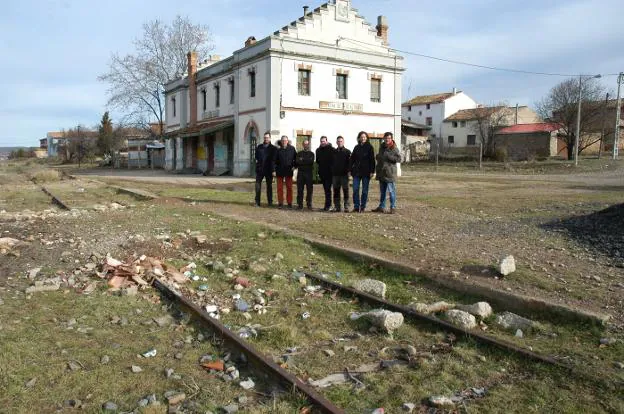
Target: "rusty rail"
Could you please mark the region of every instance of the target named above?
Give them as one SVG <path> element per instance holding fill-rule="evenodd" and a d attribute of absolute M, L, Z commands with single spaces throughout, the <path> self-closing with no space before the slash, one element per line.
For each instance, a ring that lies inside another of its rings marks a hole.
<path fill-rule="evenodd" d="M 315 390 L 314 388 L 298 379 L 298 378 L 270 360 L 248 343 L 242 340 L 235 334 L 217 320 L 211 317 L 202 309 L 187 298 L 171 289 L 165 284 L 155 277 L 152 282 L 152 285 L 166 296 L 178 302 L 195 313 L 201 320 L 209 325 L 213 330 L 221 335 L 230 346 L 234 346 L 238 351 L 243 353 L 259 367 L 274 375 L 282 384 L 297 390 L 302 393 L 308 398 L 309 402 L 316 406 L 319 412 L 331 414 L 341 414 L 345 412 L 334 405 Z"/>
<path fill-rule="evenodd" d="M 72 210 L 67 205 L 52 193 L 46 188 L 41 186 L 41 190 L 46 194 L 51 197 L 52 201 L 52 203 L 58 205 L 61 209 L 66 210 Z"/>
<path fill-rule="evenodd" d="M 357 297 L 370 304 L 389 310 L 402 313 L 403 315 L 422 322 L 426 322 L 439 327 L 446 331 L 459 335 L 472 338 L 477 341 L 503 350 L 509 352 L 517 354 L 527 359 L 538 362 L 556 366 L 568 370 L 573 370 L 572 366 L 563 363 L 553 358 L 533 352 L 529 350 L 521 348 L 509 342 L 497 339 L 479 332 L 467 330 L 459 327 L 433 316 L 420 313 L 406 306 L 393 303 L 381 298 L 372 295 L 328 280 L 320 276 L 308 273 L 304 273 L 306 277 L 310 278 L 327 287 L 338 290 L 342 293 L 347 293 Z"/>

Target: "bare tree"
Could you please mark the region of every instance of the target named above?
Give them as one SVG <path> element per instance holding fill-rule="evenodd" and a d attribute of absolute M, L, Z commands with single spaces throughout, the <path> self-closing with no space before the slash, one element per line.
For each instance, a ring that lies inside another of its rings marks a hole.
<path fill-rule="evenodd" d="M 63 136 L 63 143 L 60 147 L 58 152 L 62 154 L 64 164 L 65 163 L 79 162 L 79 167 L 81 163 L 86 160 L 92 160 L 97 147 L 97 133 L 81 125 L 77 125 L 75 128 L 71 128 L 66 131 L 62 130 Z"/>
<path fill-rule="evenodd" d="M 570 78 L 554 86 L 544 98 L 536 104 L 537 113 L 544 119 L 548 119 L 559 124 L 562 132 L 562 140 L 566 143 L 568 159 L 573 157 L 576 133 L 579 87 L 579 80 L 575 78 Z M 579 142 L 579 153 L 600 140 L 600 134 L 590 134 L 590 132 L 600 132 L 605 102 L 602 98 L 606 92 L 604 86 L 595 79 L 586 77 L 582 82 L 581 91 L 582 95 Z"/>
<path fill-rule="evenodd" d="M 492 157 L 495 151 L 494 139 L 496 134 L 499 129 L 510 124 L 511 120 L 512 110 L 503 102 L 493 106 L 481 107 L 475 109 L 475 118 L 473 119 L 472 130 L 476 134 L 482 145 L 483 156 Z"/>
<path fill-rule="evenodd" d="M 196 51 L 199 59 L 204 59 L 213 48 L 212 38 L 208 26 L 192 23 L 188 17 L 178 16 L 169 24 L 156 20 L 143 24 L 143 36 L 135 40 L 135 53 L 122 56 L 116 53 L 111 56 L 108 72 L 100 75 L 98 79 L 109 84 L 109 105 L 121 109 L 131 117 L 138 119 L 154 119 L 160 126 L 163 131 L 165 106 L 164 95 L 164 85 L 184 73 L 187 66 L 186 54 L 190 51 Z"/>

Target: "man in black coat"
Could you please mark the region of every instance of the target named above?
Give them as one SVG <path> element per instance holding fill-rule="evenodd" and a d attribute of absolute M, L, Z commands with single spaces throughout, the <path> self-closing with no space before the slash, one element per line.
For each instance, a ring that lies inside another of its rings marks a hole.
<path fill-rule="evenodd" d="M 257 146 L 255 154 L 256 164 L 255 204 L 256 208 L 260 206 L 261 190 L 261 185 L 263 178 L 265 181 L 268 205 L 272 206 L 273 202 L 272 183 L 273 179 L 274 163 L 275 155 L 277 148 L 271 144 L 271 136 L 269 132 L 265 132 L 263 139 L 263 143 Z"/>
<path fill-rule="evenodd" d="M 331 207 L 331 203 L 332 197 L 331 193 L 332 181 L 332 166 L 334 149 L 325 135 L 320 138 L 320 146 L 316 150 L 316 162 L 318 166 L 318 174 L 324 190 L 325 198 L 324 211 L 329 211 Z"/>
<path fill-rule="evenodd" d="M 283 194 L 283 186 L 286 185 L 286 198 L 289 208 L 292 208 L 292 192 L 293 170 L 295 166 L 295 162 L 297 153 L 294 147 L 289 144 L 289 138 L 284 134 L 281 139 L 281 147 L 276 150 L 275 157 L 275 172 L 277 180 L 278 208 L 283 208 L 284 195 Z"/>
<path fill-rule="evenodd" d="M 370 180 L 375 171 L 375 162 L 374 149 L 368 141 L 368 136 L 365 131 L 361 131 L 358 135 L 357 139 L 358 143 L 351 154 L 350 165 L 350 169 L 353 180 L 353 202 L 354 212 L 363 212 L 366 207 L 368 196 L 368 192 Z M 360 199 L 360 183 L 362 190 Z"/>
<path fill-rule="evenodd" d="M 349 213 L 349 168 L 351 152 L 346 148 L 344 146 L 344 140 L 342 136 L 337 136 L 337 149 L 333 152 L 332 169 L 332 180 L 334 204 L 334 211 L 339 212 L 341 211 L 341 188 L 343 193 L 344 211 Z"/>
<path fill-rule="evenodd" d="M 298 170 L 297 179 L 297 201 L 298 209 L 303 209 L 303 198 L 304 186 L 306 190 L 306 205 L 308 210 L 312 210 L 313 180 L 313 170 L 315 155 L 310 149 L 310 144 L 308 140 L 303 140 L 303 149 L 297 153 L 295 165 Z"/>

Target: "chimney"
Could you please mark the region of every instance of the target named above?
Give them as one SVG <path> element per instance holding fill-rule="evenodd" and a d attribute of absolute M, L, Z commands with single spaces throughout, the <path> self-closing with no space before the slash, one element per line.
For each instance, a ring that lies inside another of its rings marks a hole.
<path fill-rule="evenodd" d="M 308 6 L 303 6 L 304 13 L 303 15 L 304 17 L 307 16 L 309 8 Z"/>
<path fill-rule="evenodd" d="M 255 44 L 256 42 L 256 38 L 254 36 L 250 36 L 245 42 L 245 47 L 247 47 Z"/>
<path fill-rule="evenodd" d="M 518 122 L 518 118 L 519 106 L 520 105 L 516 104 L 515 111 L 515 123 L 517 126 Z"/>
<path fill-rule="evenodd" d="M 389 44 L 388 41 L 388 31 L 389 29 L 387 17 L 383 16 L 378 16 L 378 23 L 376 27 L 377 31 L 377 36 L 381 37 L 383 40 L 383 44 L 387 46 Z"/>
<path fill-rule="evenodd" d="M 197 60 L 197 54 L 194 50 L 187 53 L 188 67 L 188 80 L 190 107 L 190 126 L 195 125 L 197 121 L 197 91 L 196 82 Z"/>
<path fill-rule="evenodd" d="M 457 89 L 454 87 L 452 91 L 453 96 L 457 94 Z"/>

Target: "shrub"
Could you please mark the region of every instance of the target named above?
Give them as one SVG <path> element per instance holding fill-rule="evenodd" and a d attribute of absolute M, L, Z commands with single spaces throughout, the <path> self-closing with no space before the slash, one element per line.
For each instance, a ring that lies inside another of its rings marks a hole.
<path fill-rule="evenodd" d="M 494 157 L 495 161 L 500 162 L 506 162 L 508 159 L 508 155 L 507 148 L 505 147 L 501 147 L 496 149 L 494 153 Z"/>
<path fill-rule="evenodd" d="M 43 169 L 33 173 L 31 177 L 33 181 L 37 183 L 52 182 L 59 181 L 61 178 L 61 174 L 57 170 L 49 169 Z"/>

